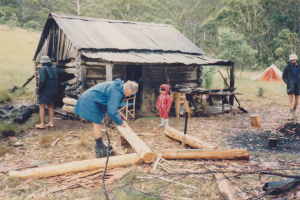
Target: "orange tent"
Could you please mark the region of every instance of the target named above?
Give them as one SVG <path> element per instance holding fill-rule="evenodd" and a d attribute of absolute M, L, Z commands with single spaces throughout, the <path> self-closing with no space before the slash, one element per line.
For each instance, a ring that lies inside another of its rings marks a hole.
<path fill-rule="evenodd" d="M 281 77 L 282 76 L 279 76 L 273 68 L 271 68 L 263 74 L 259 79 L 258 81 L 261 82 L 282 82 L 283 84 L 283 81 Z"/>

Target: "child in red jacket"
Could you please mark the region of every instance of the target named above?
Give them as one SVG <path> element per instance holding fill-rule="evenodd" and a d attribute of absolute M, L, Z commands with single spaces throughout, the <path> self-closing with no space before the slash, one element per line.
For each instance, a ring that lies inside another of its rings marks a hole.
<path fill-rule="evenodd" d="M 161 124 L 157 126 L 161 127 L 165 125 L 164 123 L 166 122 L 166 127 L 167 125 L 168 127 L 168 120 L 169 116 L 168 115 L 170 111 L 171 105 L 171 98 L 169 94 L 169 86 L 166 84 L 164 84 L 160 86 L 160 92 L 161 94 L 158 99 L 157 103 L 157 107 L 156 107 L 159 111 L 159 112 L 161 119 Z"/>

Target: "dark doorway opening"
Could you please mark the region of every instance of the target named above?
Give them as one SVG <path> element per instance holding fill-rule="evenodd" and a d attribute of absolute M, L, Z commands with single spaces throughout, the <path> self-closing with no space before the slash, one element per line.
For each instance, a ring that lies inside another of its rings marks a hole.
<path fill-rule="evenodd" d="M 143 90 L 142 92 L 143 86 L 143 67 L 140 65 L 127 65 L 126 68 L 126 81 L 130 80 L 133 81 L 137 82 L 139 84 L 139 88 L 137 93 L 136 96 L 136 110 L 140 110 L 141 108 L 142 98 Z"/>

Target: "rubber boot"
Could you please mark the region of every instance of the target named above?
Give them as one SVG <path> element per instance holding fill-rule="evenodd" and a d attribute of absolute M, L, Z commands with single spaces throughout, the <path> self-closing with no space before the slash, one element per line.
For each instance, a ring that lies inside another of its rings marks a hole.
<path fill-rule="evenodd" d="M 289 116 L 288 120 L 293 121 L 295 119 L 295 115 L 293 111 L 291 114 L 290 112 L 290 118 Z"/>
<path fill-rule="evenodd" d="M 166 125 L 164 126 L 168 126 L 168 123 L 169 119 L 165 119 L 165 120 Z"/>
<path fill-rule="evenodd" d="M 165 126 L 164 123 L 165 119 L 163 118 L 161 118 L 161 124 L 157 126 L 159 127 L 161 127 Z"/>
<path fill-rule="evenodd" d="M 101 137 L 97 139 L 95 139 L 96 143 L 95 148 L 97 158 L 106 157 L 107 157 L 107 154 L 112 155 L 114 154 L 114 151 L 110 150 L 107 153 L 107 148 L 103 143 L 102 137 Z"/>

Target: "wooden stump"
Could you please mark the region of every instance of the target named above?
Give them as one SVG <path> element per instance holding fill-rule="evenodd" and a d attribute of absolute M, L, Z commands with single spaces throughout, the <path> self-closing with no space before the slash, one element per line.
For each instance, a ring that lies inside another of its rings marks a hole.
<path fill-rule="evenodd" d="M 261 127 L 260 119 L 259 115 L 250 115 L 250 121 L 252 126 L 255 127 Z"/>
<path fill-rule="evenodd" d="M 167 159 L 181 159 L 210 160 L 249 160 L 249 154 L 247 149 L 233 149 L 223 150 L 215 149 L 211 150 L 193 149 L 164 149 L 162 152 L 162 158 Z"/>

